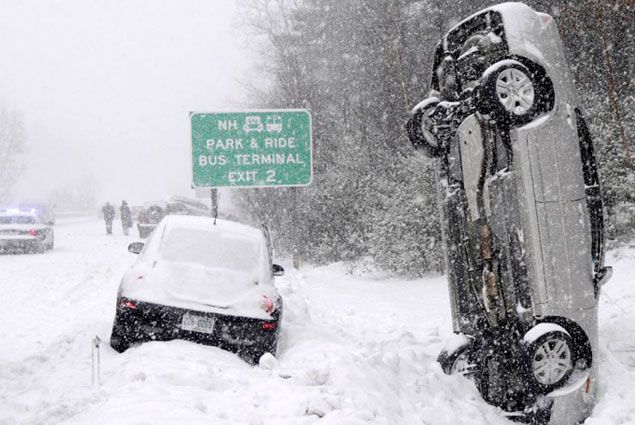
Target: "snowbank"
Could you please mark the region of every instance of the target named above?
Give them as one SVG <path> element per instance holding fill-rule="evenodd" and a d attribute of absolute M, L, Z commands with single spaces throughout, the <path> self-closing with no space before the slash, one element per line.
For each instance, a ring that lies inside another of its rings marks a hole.
<path fill-rule="evenodd" d="M 102 348 L 102 386 L 91 388 L 90 339 L 96 334 L 107 340 L 109 335 L 118 280 L 136 257 L 125 251 L 130 238 L 103 236 L 101 222 L 69 224 L 57 232 L 58 249 L 48 254 L 32 256 L 0 256 L 0 292 L 4 308 L 0 313 L 0 333 L 4 338 L 0 354 L 0 425 L 18 424 L 129 425 L 153 424 L 338 425 L 377 424 L 482 425 L 513 424 L 481 400 L 473 384 L 461 378 L 444 375 L 434 359 L 452 332 L 444 276 L 414 280 L 382 279 L 351 276 L 343 265 L 304 269 L 301 273 L 287 266 L 287 275 L 279 280 L 279 288 L 286 302 L 278 358 L 263 358 L 261 366 L 249 366 L 234 355 L 215 348 L 179 341 L 145 344 L 118 355 L 105 344 Z M 608 260 L 615 268 L 614 278 L 606 285 L 600 311 L 602 354 L 600 371 L 602 382 L 601 397 L 587 425 L 635 424 L 635 346 L 635 287 L 629 279 L 635 274 L 635 248 Z"/>

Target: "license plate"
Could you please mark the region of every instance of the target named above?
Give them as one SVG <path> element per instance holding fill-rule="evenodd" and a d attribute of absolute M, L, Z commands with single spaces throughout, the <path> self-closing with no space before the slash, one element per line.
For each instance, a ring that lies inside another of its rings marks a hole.
<path fill-rule="evenodd" d="M 213 318 L 209 317 L 193 315 L 189 314 L 185 314 L 182 318 L 181 328 L 182 330 L 198 332 L 209 334 L 212 334 L 214 331 L 214 324 L 215 320 Z"/>

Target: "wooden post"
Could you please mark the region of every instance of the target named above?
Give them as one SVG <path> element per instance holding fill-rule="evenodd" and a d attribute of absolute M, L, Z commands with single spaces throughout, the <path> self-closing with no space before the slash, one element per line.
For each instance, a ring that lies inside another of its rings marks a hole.
<path fill-rule="evenodd" d="M 97 335 L 91 342 L 92 351 L 91 349 L 92 365 L 92 370 L 91 383 L 93 388 L 97 388 L 101 385 L 100 374 L 100 352 L 101 340 Z"/>

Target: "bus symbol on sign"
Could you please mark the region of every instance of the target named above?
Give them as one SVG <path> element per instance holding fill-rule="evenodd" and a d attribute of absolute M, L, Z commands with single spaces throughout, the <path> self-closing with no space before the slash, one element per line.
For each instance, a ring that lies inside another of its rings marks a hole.
<path fill-rule="evenodd" d="M 253 131 L 259 132 L 263 131 L 263 125 L 261 121 L 261 117 L 259 116 L 247 116 L 245 119 L 245 123 L 243 129 L 246 133 Z"/>
<path fill-rule="evenodd" d="M 271 132 L 281 133 L 283 129 L 282 123 L 282 119 L 279 115 L 275 115 L 273 116 L 267 116 L 266 121 L 266 128 L 267 132 L 273 133 Z"/>

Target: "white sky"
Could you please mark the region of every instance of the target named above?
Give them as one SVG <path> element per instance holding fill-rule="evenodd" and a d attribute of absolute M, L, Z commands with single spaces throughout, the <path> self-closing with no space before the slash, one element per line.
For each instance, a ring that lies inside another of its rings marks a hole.
<path fill-rule="evenodd" d="M 19 188 L 22 196 L 43 196 L 60 187 L 77 187 L 83 181 L 96 187 L 99 200 L 142 202 L 178 193 L 191 194 L 190 145 L 188 112 L 237 108 L 244 98 L 244 90 L 240 84 L 251 65 L 235 2 L 231 0 L 176 0 L 170 1 L 140 0 L 0 0 L 0 106 L 17 109 L 22 112 L 29 138 L 26 166 Z"/>

